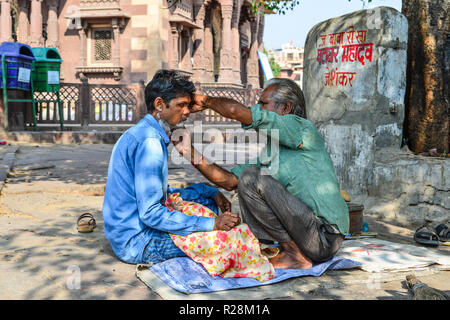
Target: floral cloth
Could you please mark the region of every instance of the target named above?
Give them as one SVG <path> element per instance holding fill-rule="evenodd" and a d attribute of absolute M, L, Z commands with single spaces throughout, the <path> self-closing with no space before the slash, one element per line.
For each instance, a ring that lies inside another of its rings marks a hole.
<path fill-rule="evenodd" d="M 184 236 L 169 234 L 176 246 L 180 248 L 188 256 L 203 266 L 211 276 L 234 277 L 251 277 L 261 281 L 265 281 L 275 277 L 275 271 L 272 265 L 266 256 L 262 254 L 258 239 L 252 233 L 247 224 L 241 224 L 228 231 L 219 231 L 197 232 Z M 192 202 L 184 201 L 179 195 L 179 193 L 171 193 L 166 200 L 166 205 L 170 211 L 176 210 L 184 213 L 188 215 L 197 215 L 209 217 L 216 217 L 215 213 L 205 206 Z"/>

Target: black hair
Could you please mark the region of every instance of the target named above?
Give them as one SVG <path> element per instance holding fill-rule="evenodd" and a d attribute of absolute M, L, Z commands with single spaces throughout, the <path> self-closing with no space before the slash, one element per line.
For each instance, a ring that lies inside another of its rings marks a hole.
<path fill-rule="evenodd" d="M 154 102 L 157 97 L 161 97 L 168 107 L 168 105 L 172 99 L 180 96 L 193 95 L 195 88 L 194 84 L 175 70 L 166 70 L 162 69 L 155 72 L 152 80 L 147 85 L 145 89 L 145 100 L 148 113 L 152 113 L 155 109 Z"/>

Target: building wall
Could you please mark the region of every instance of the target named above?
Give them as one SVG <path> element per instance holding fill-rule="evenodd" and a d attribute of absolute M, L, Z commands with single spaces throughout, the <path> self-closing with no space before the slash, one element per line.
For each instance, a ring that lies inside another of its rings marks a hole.
<path fill-rule="evenodd" d="M 167 6 L 167 2 L 160 0 L 130 0 L 130 8 L 140 8 L 138 12 L 133 12 L 124 6 L 124 10 L 132 14 L 129 31 L 130 35 L 126 37 L 130 43 L 130 55 L 123 59 L 129 59 L 129 78 L 126 82 L 138 82 L 141 80 L 145 81 L 150 80 L 155 71 L 159 69 L 167 66 L 168 59 L 167 52 L 168 31 L 167 22 L 167 9 L 160 9 L 163 5 Z"/>
<path fill-rule="evenodd" d="M 261 13 L 253 17 L 240 13 L 249 11 L 250 4 L 249 0 L 183 0 L 172 7 L 166 0 L 0 0 L 2 11 L 0 41 L 13 41 L 17 34 L 18 41 L 37 47 L 43 46 L 56 47 L 59 51 L 63 60 L 61 68 L 61 82 L 79 82 L 84 79 L 94 84 L 127 84 L 150 80 L 157 69 L 170 68 L 181 70 L 194 81 L 237 87 L 247 84 L 260 88 L 260 74 L 257 50 L 262 50 L 262 38 L 264 26 L 264 18 Z M 219 8 L 218 17 L 222 22 L 219 30 L 214 30 L 215 36 L 220 38 L 221 51 L 217 59 L 216 81 L 207 64 L 213 52 L 211 26 L 206 23 L 212 7 Z M 94 29 L 104 28 L 103 38 L 94 40 Z M 21 19 L 16 30 L 11 34 L 12 21 L 16 21 L 20 15 Z M 94 46 L 103 57 L 93 61 Z M 246 25 L 249 33 L 242 35 L 240 25 Z M 247 37 L 247 47 L 242 47 L 244 35 Z M 187 45 L 187 50 L 180 50 L 183 43 Z M 249 57 L 243 60 L 243 66 L 239 59 L 243 56 Z"/>
<path fill-rule="evenodd" d="M 64 18 L 64 15 L 73 14 L 79 7 L 79 0 L 69 0 L 60 3 L 58 20 L 59 26 L 59 34 L 60 44 L 58 48 L 57 48 L 63 60 L 61 67 L 61 80 L 65 82 L 76 82 L 80 81 L 75 77 L 75 67 L 79 65 L 80 48 L 79 41 L 79 33 L 76 28 L 76 24 Z"/>
<path fill-rule="evenodd" d="M 120 4 L 124 12 L 129 13 L 130 17 L 126 23 L 125 27 L 120 30 L 120 65 L 123 69 L 119 82 L 110 74 L 88 75 L 90 83 L 106 83 L 117 84 L 136 83 L 142 80 L 146 82 L 154 73 L 159 68 L 167 67 L 167 41 L 168 37 L 167 20 L 167 10 L 160 9 L 163 5 L 163 0 L 121 0 Z M 76 75 L 75 68 L 80 65 L 80 36 L 78 30 L 64 16 L 74 13 L 79 4 L 79 0 L 67 0 L 59 12 L 59 22 L 60 28 L 59 33 L 60 43 L 59 50 L 64 60 L 62 71 L 63 80 L 67 82 L 78 82 L 80 78 Z M 87 44 L 87 50 L 91 45 Z"/>

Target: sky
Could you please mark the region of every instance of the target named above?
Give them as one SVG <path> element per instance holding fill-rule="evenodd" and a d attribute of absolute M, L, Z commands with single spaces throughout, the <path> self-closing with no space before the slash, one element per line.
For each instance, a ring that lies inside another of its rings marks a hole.
<path fill-rule="evenodd" d="M 300 0 L 299 4 L 295 6 L 294 10 L 287 11 L 285 15 L 280 14 L 276 15 L 274 14 L 265 16 L 265 21 L 263 42 L 266 49 L 281 49 L 282 45 L 291 41 L 299 47 L 303 47 L 309 30 L 316 24 L 323 21 L 349 13 L 363 9 L 367 9 L 382 6 L 392 7 L 401 12 L 402 0 L 372 0 L 372 2 L 357 0 L 323 0 Z"/>

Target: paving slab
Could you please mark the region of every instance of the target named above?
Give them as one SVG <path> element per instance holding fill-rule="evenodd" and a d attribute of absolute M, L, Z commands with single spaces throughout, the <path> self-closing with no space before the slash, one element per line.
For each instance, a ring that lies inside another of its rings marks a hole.
<path fill-rule="evenodd" d="M 116 257 L 104 235 L 101 211 L 109 159 L 113 146 L 104 144 L 88 145 L 22 144 L 15 146 L 13 166 L 7 175 L 0 199 L 0 276 L 0 299 L 146 299 L 155 300 L 171 298 L 152 291 L 135 276 L 136 266 L 122 262 Z M 272 287 L 268 286 L 262 290 L 269 290 L 268 299 L 319 299 L 409 299 L 410 295 L 402 283 L 405 279 L 406 273 L 382 273 L 376 276 L 361 270 L 328 271 L 319 278 L 311 277 L 291 279 Z M 388 240 L 412 243 L 412 230 L 367 217 L 371 229 Z M 191 165 L 177 165 L 172 163 L 169 172 L 169 185 L 181 188 L 192 183 L 207 182 Z M 421 280 L 442 290 L 450 291 L 450 272 L 431 267 L 413 271 Z M 92 233 L 82 234 L 76 231 L 76 219 L 82 212 L 92 212 L 99 226 Z M 233 211 L 238 212 L 239 208 L 236 193 L 223 191 L 232 202 Z M 194 299 L 195 297 L 181 294 L 172 296 L 181 299 Z M 234 295 L 230 294 L 219 299 L 233 299 Z M 441 248 L 443 254 L 449 254 L 448 248 Z M 0 154 L 4 156 L 14 148 Z M 212 295 L 202 297 L 213 299 Z"/>

